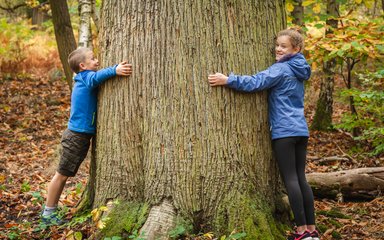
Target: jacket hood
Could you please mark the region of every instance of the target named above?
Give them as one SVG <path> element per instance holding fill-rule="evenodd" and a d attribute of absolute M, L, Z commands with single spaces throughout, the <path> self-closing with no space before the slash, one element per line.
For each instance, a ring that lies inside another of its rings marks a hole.
<path fill-rule="evenodd" d="M 308 80 L 311 74 L 311 69 L 303 55 L 304 54 L 298 53 L 297 53 L 286 60 L 286 62 L 295 75 L 298 80 L 303 81 Z"/>

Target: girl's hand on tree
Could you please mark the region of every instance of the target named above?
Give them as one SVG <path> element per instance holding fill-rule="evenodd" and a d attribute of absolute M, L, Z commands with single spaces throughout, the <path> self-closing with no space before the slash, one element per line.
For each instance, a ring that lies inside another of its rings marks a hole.
<path fill-rule="evenodd" d="M 211 74 L 208 76 L 208 80 L 211 87 L 216 86 L 226 85 L 228 81 L 228 76 L 225 75 L 221 73 L 216 73 L 215 74 Z"/>
<path fill-rule="evenodd" d="M 132 74 L 132 64 L 128 64 L 125 60 L 124 62 L 121 62 L 116 68 L 116 74 L 122 76 L 128 76 Z"/>

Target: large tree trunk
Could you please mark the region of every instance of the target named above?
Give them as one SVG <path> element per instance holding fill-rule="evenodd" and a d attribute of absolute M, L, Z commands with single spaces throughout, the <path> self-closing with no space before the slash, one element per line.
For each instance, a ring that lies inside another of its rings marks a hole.
<path fill-rule="evenodd" d="M 342 171 L 327 173 L 312 173 L 306 175 L 309 183 L 312 187 L 315 195 L 321 197 L 328 197 L 335 198 L 340 197 L 352 199 L 371 199 L 381 195 L 384 188 L 384 167 L 379 167 L 375 168 L 362 168 Z"/>
<path fill-rule="evenodd" d="M 332 125 L 333 103 L 333 98 L 334 84 L 335 74 L 336 60 L 332 59 L 323 63 L 324 76 L 321 81 L 320 92 L 315 114 L 311 128 L 315 130 L 329 130 Z M 336 18 L 338 16 L 338 12 L 339 6 L 336 0 L 327 0 L 327 14 Z M 326 21 L 327 27 L 326 34 L 332 34 L 333 32 L 332 28 L 336 28 L 338 24 L 338 20 L 334 19 L 329 19 Z"/>
<path fill-rule="evenodd" d="M 60 59 L 63 66 L 64 71 L 66 78 L 67 83 L 70 89 L 72 89 L 72 78 L 73 74 L 68 63 L 68 55 L 76 49 L 76 43 L 72 28 L 72 27 L 68 10 L 68 6 L 66 1 L 62 0 L 54 1 L 56 0 L 49 0 L 50 4 L 52 13 L 52 17 L 55 33 L 56 40 L 58 48 Z"/>
<path fill-rule="evenodd" d="M 195 231 L 213 231 L 217 233 L 227 234 L 234 230 L 247 233 L 247 239 L 281 239 L 272 215 L 276 208 L 279 186 L 276 165 L 272 157 L 267 108 L 267 92 L 252 94 L 241 93 L 225 88 L 211 88 L 207 82 L 207 74 L 219 71 L 228 73 L 232 70 L 238 73 L 251 74 L 263 69 L 274 62 L 273 53 L 275 33 L 284 28 L 286 20 L 283 0 L 268 1 L 194 0 L 176 1 L 161 0 L 131 1 L 118 1 L 104 0 L 102 8 L 100 35 L 100 56 L 102 66 L 108 66 L 125 59 L 135 67 L 132 77 L 114 79 L 107 82 L 100 88 L 95 159 L 90 181 L 94 181 L 94 206 L 99 206 L 117 198 L 127 202 L 145 203 L 152 206 L 142 232 L 149 239 L 156 237 L 167 238 L 167 230 L 172 229 L 182 217 L 192 223 Z M 106 235 L 113 235 L 104 229 Z"/>

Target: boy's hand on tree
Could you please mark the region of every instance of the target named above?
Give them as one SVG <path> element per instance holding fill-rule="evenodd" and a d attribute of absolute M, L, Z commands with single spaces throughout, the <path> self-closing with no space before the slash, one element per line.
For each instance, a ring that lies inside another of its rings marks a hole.
<path fill-rule="evenodd" d="M 225 75 L 221 73 L 216 73 L 214 74 L 210 74 L 208 77 L 208 79 L 210 86 L 217 86 L 226 85 L 228 81 L 228 76 Z"/>
<path fill-rule="evenodd" d="M 132 64 L 128 64 L 126 61 L 122 61 L 124 62 L 119 63 L 117 67 L 116 68 L 116 74 L 122 76 L 128 76 L 132 74 Z"/>

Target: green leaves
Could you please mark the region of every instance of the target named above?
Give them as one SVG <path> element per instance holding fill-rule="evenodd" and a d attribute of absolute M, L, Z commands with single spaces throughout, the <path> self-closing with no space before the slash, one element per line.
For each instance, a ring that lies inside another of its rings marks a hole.
<path fill-rule="evenodd" d="M 21 192 L 26 193 L 24 192 L 29 192 L 31 188 L 31 187 L 28 181 L 24 181 L 21 186 Z"/>
<path fill-rule="evenodd" d="M 372 148 L 370 155 L 377 155 L 384 152 L 384 122 L 382 121 L 384 118 L 384 93 L 382 89 L 384 85 L 383 79 L 384 75 L 384 68 L 373 73 L 361 74 L 358 76 L 362 82 L 362 90 L 355 88 L 343 90 L 340 95 L 347 100 L 350 96 L 354 98 L 354 103 L 358 111 L 358 116 L 347 113 L 343 115 L 342 122 L 335 127 L 350 131 L 356 127 L 362 131 L 361 135 L 354 139 L 358 141 L 364 141 L 370 144 Z"/>

